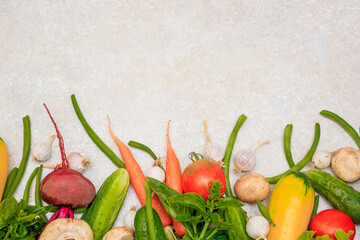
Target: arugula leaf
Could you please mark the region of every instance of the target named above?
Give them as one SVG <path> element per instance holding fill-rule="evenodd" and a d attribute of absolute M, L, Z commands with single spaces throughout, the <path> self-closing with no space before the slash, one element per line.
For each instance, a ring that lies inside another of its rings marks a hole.
<path fill-rule="evenodd" d="M 41 219 L 38 214 L 44 214 L 50 211 L 52 207 L 51 205 L 46 206 L 33 209 L 28 207 L 23 200 L 19 203 L 12 197 L 3 200 L 0 204 L 0 239 L 7 240 L 30 240 L 30 239 L 34 240 L 38 234 L 40 234 L 42 230 L 46 223 L 46 221 Z"/>
<path fill-rule="evenodd" d="M 0 205 L 0 219 L 4 222 L 6 223 L 7 222 L 17 213 L 19 206 L 19 205 L 15 198 L 13 197 L 11 198 L 7 198 L 2 201 Z"/>
<path fill-rule="evenodd" d="M 329 240 L 333 239 L 328 236 L 329 235 L 319 236 L 314 238 L 313 235 L 316 233 L 313 231 L 306 231 L 302 233 L 298 239 L 299 240 Z M 336 235 L 337 240 L 349 240 L 349 238 L 353 233 L 353 231 L 349 231 L 348 233 L 345 233 L 344 230 L 340 229 L 335 232 L 335 237 Z"/>

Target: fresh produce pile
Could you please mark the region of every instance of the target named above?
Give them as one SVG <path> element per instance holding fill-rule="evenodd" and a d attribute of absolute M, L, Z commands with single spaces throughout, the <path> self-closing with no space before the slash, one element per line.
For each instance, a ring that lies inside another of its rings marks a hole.
<path fill-rule="evenodd" d="M 360 193 L 348 184 L 360 180 L 360 150 L 345 146 L 333 152 L 316 151 L 320 138 L 320 125 L 316 122 L 313 143 L 303 158 L 295 164 L 291 151 L 292 123 L 286 126 L 284 132 L 284 153 L 290 169 L 274 177 L 266 177 L 252 171 L 256 165 L 255 150 L 268 141 L 261 142 L 252 147 L 233 154 L 234 145 L 239 131 L 247 119 L 244 114 L 239 117 L 229 137 L 228 143 L 225 149 L 212 141 L 208 134 L 206 121 L 204 121 L 206 141 L 204 153 L 190 153 L 189 157 L 193 162 L 181 171 L 179 160 L 170 142 L 170 121 L 168 122 L 166 139 L 167 143 L 166 164 L 162 164 L 159 157 L 147 146 L 135 141 L 125 144 L 113 133 L 108 116 L 109 132 L 120 151 L 121 159 L 106 145 L 92 129 L 83 115 L 74 94 L 71 98 L 75 112 L 88 135 L 99 148 L 118 168 L 105 180 L 97 192 L 91 180 L 84 177 L 82 173 L 91 162 L 89 158 L 79 153 L 66 154 L 64 140 L 48 108 L 44 105 L 56 132 L 62 161 L 57 165 L 53 166 L 44 163 L 49 159 L 55 135 L 33 147 L 32 158 L 40 164 L 33 171 L 27 182 L 22 199 L 18 202 L 13 195 L 23 177 L 30 154 L 31 144 L 30 116 L 23 117 L 24 133 L 23 156 L 19 166 L 13 168 L 8 174 L 8 156 L 4 141 L 0 137 L 0 239 L 76 239 L 97 240 L 134 239 L 167 240 L 182 239 L 189 240 L 212 239 L 246 240 L 257 239 L 280 240 L 308 240 L 312 239 L 325 240 L 354 240 L 356 229 L 355 224 L 360 224 Z M 138 210 L 133 206 L 124 218 L 124 226 L 114 227 L 131 183 L 142 207 Z M 360 149 L 360 137 L 356 130 L 339 116 L 332 112 L 324 110 L 319 113 L 339 124 L 354 140 Z M 154 160 L 154 166 L 145 175 L 131 152 L 129 146 L 147 152 Z M 249 216 L 243 208 L 245 203 L 256 203 L 261 216 Z M 323 196 L 334 208 L 318 212 L 319 195 Z M 32 183 L 35 178 L 35 206 L 29 204 L 29 194 Z M 230 174 L 238 174 L 242 176 L 231 186 L 229 179 Z M 42 178 L 43 167 L 53 168 L 52 172 Z M 321 170 L 331 166 L 336 176 Z M 308 164 L 313 168 L 307 171 L 301 171 Z M 267 207 L 262 202 L 267 198 L 271 199 Z M 232 158 L 236 168 L 230 170 L 230 164 Z M 81 218 L 74 218 L 74 213 L 82 213 Z M 53 212 L 49 221 L 45 214 Z M 275 185 L 271 192 L 270 183 Z M 43 202 L 49 204 L 43 207 Z"/>

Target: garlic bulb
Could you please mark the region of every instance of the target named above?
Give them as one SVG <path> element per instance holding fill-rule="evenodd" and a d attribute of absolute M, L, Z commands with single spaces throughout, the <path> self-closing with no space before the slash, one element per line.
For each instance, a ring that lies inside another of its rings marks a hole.
<path fill-rule="evenodd" d="M 68 163 L 69 161 L 70 168 L 77 171 L 81 173 L 92 163 L 87 155 L 76 152 L 71 152 L 67 157 Z"/>
<path fill-rule="evenodd" d="M 130 210 L 129 211 L 124 217 L 124 225 L 127 227 L 133 229 L 131 230 L 135 230 L 134 226 L 134 222 L 135 216 L 137 211 L 135 206 L 131 206 Z"/>
<path fill-rule="evenodd" d="M 48 161 L 51 155 L 51 147 L 53 142 L 55 138 L 55 135 L 52 135 L 50 138 L 45 141 L 38 144 L 34 147 L 32 154 L 33 160 L 37 162 L 43 162 Z"/>
<path fill-rule="evenodd" d="M 266 240 L 266 238 L 268 234 L 270 229 L 270 225 L 266 218 L 265 218 L 262 216 L 254 216 L 249 219 L 246 226 L 246 230 L 249 236 L 257 240 Z"/>
<path fill-rule="evenodd" d="M 316 151 L 313 156 L 312 159 L 311 163 L 310 161 L 310 166 L 313 168 L 323 169 L 329 167 L 331 163 L 332 155 L 333 157 L 333 152 L 320 151 Z"/>
<path fill-rule="evenodd" d="M 154 166 L 147 172 L 146 177 L 150 177 L 159 180 L 157 181 L 165 182 L 165 173 L 163 169 L 162 169 L 158 166 Z"/>
<path fill-rule="evenodd" d="M 204 157 L 212 159 L 218 162 L 222 160 L 224 156 L 225 152 L 224 148 L 217 144 L 212 142 L 208 134 L 207 125 L 206 120 L 204 120 L 204 123 L 206 140 L 204 153 Z"/>
<path fill-rule="evenodd" d="M 251 148 L 239 151 L 234 157 L 233 161 L 235 165 L 234 172 L 237 173 L 241 174 L 241 172 L 246 171 L 250 171 L 254 168 L 256 164 L 256 160 L 255 153 L 258 148 L 264 144 L 266 144 L 270 142 L 268 141 L 263 141 L 251 147 Z"/>

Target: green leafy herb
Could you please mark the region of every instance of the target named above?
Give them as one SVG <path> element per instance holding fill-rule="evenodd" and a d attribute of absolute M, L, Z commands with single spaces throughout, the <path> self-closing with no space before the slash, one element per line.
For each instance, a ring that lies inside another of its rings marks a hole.
<path fill-rule="evenodd" d="M 14 197 L 3 200 L 0 204 L 0 239 L 8 240 L 12 240 L 25 239 L 25 240 L 36 239 L 36 236 L 41 233 L 42 230 L 46 223 L 47 222 L 43 220 L 38 216 L 41 214 L 45 214 L 51 210 L 51 205 L 44 207 L 35 208 L 35 209 L 28 207 L 26 203 L 22 200 L 19 204 Z"/>
<path fill-rule="evenodd" d="M 297 239 L 300 240 L 329 240 L 333 239 L 331 238 L 327 235 L 315 237 L 312 236 L 316 233 L 313 231 L 306 231 L 302 233 L 302 235 Z M 349 240 L 349 238 L 353 233 L 353 231 L 349 231 L 348 233 L 345 233 L 344 230 L 340 229 L 335 232 L 335 237 L 336 235 L 337 240 Z"/>
<path fill-rule="evenodd" d="M 205 201 L 203 197 L 196 193 L 190 193 L 180 194 L 167 186 L 164 183 L 148 177 L 150 186 L 154 192 L 158 195 L 165 208 L 174 219 L 184 225 L 186 229 L 186 236 L 182 239 L 186 240 L 227 239 L 228 233 L 229 231 L 233 230 L 232 223 L 226 222 L 224 216 L 226 210 L 230 207 L 237 207 L 241 208 L 244 205 L 234 198 L 229 197 L 221 198 L 222 195 L 220 191 L 223 187 L 220 181 L 216 180 L 209 183 L 208 191 L 209 193 L 209 200 Z M 215 226 L 213 228 L 209 228 L 210 224 Z"/>

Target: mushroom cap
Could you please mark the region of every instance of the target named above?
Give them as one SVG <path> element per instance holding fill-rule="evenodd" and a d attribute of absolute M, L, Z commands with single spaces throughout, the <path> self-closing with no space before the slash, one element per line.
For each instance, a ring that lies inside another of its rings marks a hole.
<path fill-rule="evenodd" d="M 77 240 L 93 240 L 93 232 L 91 228 L 88 223 L 83 220 L 79 219 L 71 218 L 60 218 L 55 220 L 48 224 L 40 235 L 39 240 L 66 240 L 70 239 Z"/>
<path fill-rule="evenodd" d="M 131 228 L 123 226 L 119 227 L 117 227 L 112 229 L 106 233 L 102 239 L 103 240 L 134 240 L 134 232 Z"/>

